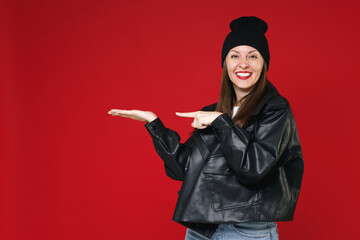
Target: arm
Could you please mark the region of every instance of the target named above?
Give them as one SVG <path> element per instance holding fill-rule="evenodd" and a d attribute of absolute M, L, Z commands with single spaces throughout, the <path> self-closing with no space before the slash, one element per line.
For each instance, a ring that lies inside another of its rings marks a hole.
<path fill-rule="evenodd" d="M 166 174 L 172 179 L 182 181 L 186 170 L 186 166 L 188 162 L 193 143 L 193 137 L 190 137 L 184 144 L 180 143 L 180 137 L 177 132 L 170 129 L 166 128 L 159 118 L 156 119 L 144 125 L 152 137 L 154 146 L 156 151 L 163 160 L 164 161 Z"/>
<path fill-rule="evenodd" d="M 185 169 L 187 164 L 192 143 L 192 138 L 190 138 L 183 144 L 180 143 L 180 138 L 178 134 L 174 131 L 166 128 L 157 116 L 151 111 L 131 110 L 112 109 L 107 113 L 113 116 L 119 116 L 141 121 L 146 122 L 145 126 L 148 131 L 153 139 L 153 142 L 156 150 L 160 156 L 164 160 L 165 166 L 165 170 L 168 176 L 173 179 L 178 180 L 182 180 L 184 176 Z"/>
<path fill-rule="evenodd" d="M 258 123 L 254 133 L 252 134 L 246 130 L 234 124 L 229 115 L 223 114 L 216 118 L 212 123 L 215 132 L 220 143 L 220 147 L 223 153 L 230 170 L 236 175 L 240 182 L 247 184 L 254 184 L 262 180 L 273 168 L 277 163 L 288 142 L 292 126 L 290 117 L 291 109 L 283 99 L 282 104 L 276 104 L 272 106 L 267 105 L 259 116 Z"/>

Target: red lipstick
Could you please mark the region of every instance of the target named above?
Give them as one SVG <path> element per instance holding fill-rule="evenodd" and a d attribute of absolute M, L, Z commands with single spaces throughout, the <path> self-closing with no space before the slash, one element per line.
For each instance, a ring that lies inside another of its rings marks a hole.
<path fill-rule="evenodd" d="M 252 73 L 248 71 L 239 71 L 235 73 L 237 77 L 238 78 L 242 80 L 246 80 L 250 78 L 252 75 Z"/>

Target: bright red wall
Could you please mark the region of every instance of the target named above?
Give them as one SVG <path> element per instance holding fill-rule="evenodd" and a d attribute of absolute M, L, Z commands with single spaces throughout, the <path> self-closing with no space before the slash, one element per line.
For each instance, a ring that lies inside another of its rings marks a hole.
<path fill-rule="evenodd" d="M 354 239 L 360 226 L 359 171 L 359 154 L 355 154 L 358 145 L 359 121 L 357 114 L 359 79 L 358 70 L 360 37 L 358 27 L 360 21 L 358 1 L 237 1 L 200 1 L 136 0 L 130 1 L 108 0 L 0 0 L 0 75 L 1 79 L 0 160 L 0 239 L 8 240 L 49 239 L 184 239 L 185 228 L 171 220 L 180 183 L 168 179 L 165 175 L 162 162 L 154 150 L 151 139 L 141 122 L 108 116 L 107 112 L 112 108 L 153 110 L 170 128 L 178 131 L 184 141 L 191 130 L 190 120 L 175 117 L 175 111 L 194 111 L 217 100 L 221 72 L 220 53 L 223 41 L 229 30 L 228 25 L 231 20 L 244 15 L 256 15 L 269 23 L 268 37 L 271 55 L 269 78 L 283 95 L 289 99 L 295 114 L 304 153 L 305 169 L 303 184 L 294 222 L 279 223 L 280 239 Z"/>

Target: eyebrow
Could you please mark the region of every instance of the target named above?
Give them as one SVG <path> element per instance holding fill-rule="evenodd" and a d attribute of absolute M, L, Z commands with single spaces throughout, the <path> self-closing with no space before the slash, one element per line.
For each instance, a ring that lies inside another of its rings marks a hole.
<path fill-rule="evenodd" d="M 248 54 L 254 52 L 258 51 L 256 50 L 251 50 L 253 51 L 248 52 Z M 235 50 L 230 50 L 239 54 L 241 53 Z"/>

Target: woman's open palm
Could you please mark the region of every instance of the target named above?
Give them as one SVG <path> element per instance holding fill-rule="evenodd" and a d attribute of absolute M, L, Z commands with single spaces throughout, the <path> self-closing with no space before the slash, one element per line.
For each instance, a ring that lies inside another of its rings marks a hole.
<path fill-rule="evenodd" d="M 158 117 L 151 111 L 132 110 L 124 110 L 116 109 L 112 109 L 107 113 L 110 114 L 113 116 L 118 116 L 125 117 L 145 122 L 150 122 Z"/>

